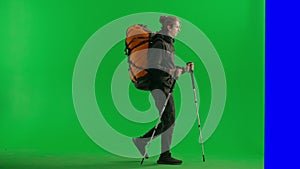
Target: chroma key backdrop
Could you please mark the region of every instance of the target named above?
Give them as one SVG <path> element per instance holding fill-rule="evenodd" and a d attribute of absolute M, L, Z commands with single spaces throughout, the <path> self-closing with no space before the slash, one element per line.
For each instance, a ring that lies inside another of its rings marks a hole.
<path fill-rule="evenodd" d="M 126 33 L 127 28 L 134 24 L 146 24 L 153 32 L 160 31 L 159 17 L 163 15 L 177 16 L 181 22 L 181 30 L 175 40 L 175 65 L 183 66 L 190 61 L 195 63 L 194 75 L 206 161 L 202 162 L 202 151 L 199 139 L 198 123 L 190 73 L 183 74 L 176 83 L 173 94 L 175 99 L 176 119 L 171 151 L 173 156 L 183 160 L 181 167 L 188 168 L 225 169 L 242 169 L 264 168 L 264 128 L 265 40 L 265 2 L 256 0 L 212 1 L 197 0 L 183 1 L 113 1 L 109 2 L 93 1 L 11 1 L 5 0 L 0 2 L 1 27 L 0 64 L 0 169 L 15 168 L 60 168 L 64 169 L 89 168 L 170 168 L 156 163 L 160 153 L 160 138 L 153 140 L 148 150 L 150 157 L 140 166 L 141 156 L 130 138 L 141 136 L 157 123 L 159 116 L 152 97 L 149 92 L 136 89 L 129 79 L 127 57 L 124 53 Z"/>

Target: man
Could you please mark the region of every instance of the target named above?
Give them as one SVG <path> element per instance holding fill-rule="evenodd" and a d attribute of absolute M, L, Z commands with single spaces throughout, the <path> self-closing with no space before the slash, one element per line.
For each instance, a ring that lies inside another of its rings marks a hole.
<path fill-rule="evenodd" d="M 149 88 L 154 99 L 157 109 L 161 112 L 164 102 L 177 78 L 182 74 L 186 72 L 194 70 L 194 64 L 191 62 L 188 63 L 186 67 L 181 67 L 175 66 L 174 61 L 174 38 L 180 31 L 180 22 L 178 18 L 174 16 L 161 16 L 159 21 L 162 25 L 161 29 L 158 33 L 154 35 L 150 44 L 150 48 L 148 52 L 148 71 L 151 77 L 151 83 Z M 152 135 L 154 131 L 155 130 L 154 138 L 161 135 L 161 153 L 159 158 L 157 162 L 159 164 L 182 164 L 182 160 L 175 159 L 171 156 L 170 147 L 174 128 L 175 116 L 175 107 L 174 102 L 173 95 L 171 95 L 168 101 L 164 111 L 161 115 L 161 121 L 158 125 L 156 131 L 155 127 L 154 127 L 141 137 L 137 138 L 133 138 L 133 141 L 142 155 L 145 155 L 145 145 L 149 142 Z M 146 153 L 146 158 L 149 156 Z"/>

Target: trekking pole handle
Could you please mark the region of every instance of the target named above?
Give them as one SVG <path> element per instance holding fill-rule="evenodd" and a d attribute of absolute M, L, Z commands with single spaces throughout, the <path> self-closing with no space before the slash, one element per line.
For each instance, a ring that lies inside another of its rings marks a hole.
<path fill-rule="evenodd" d="M 172 79 L 174 80 L 170 88 L 169 94 L 170 93 L 172 93 L 175 86 L 176 80 L 177 79 Z"/>
<path fill-rule="evenodd" d="M 192 86 L 195 91 L 195 84 L 194 75 L 193 71 L 190 72 L 191 74 Z"/>
<path fill-rule="evenodd" d="M 194 63 L 192 62 L 187 62 L 186 65 L 187 67 L 190 63 Z M 194 71 L 192 70 L 188 71 L 192 73 Z"/>

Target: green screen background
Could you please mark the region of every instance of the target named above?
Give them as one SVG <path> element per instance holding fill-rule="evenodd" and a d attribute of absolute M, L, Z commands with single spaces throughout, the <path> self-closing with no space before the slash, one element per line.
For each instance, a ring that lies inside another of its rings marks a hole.
<path fill-rule="evenodd" d="M 205 143 L 205 147 L 207 159 L 234 159 L 246 162 L 252 160 L 255 168 L 263 168 L 264 144 L 264 70 L 265 2 L 257 0 L 207 1 L 202 0 L 178 1 L 158 1 L 154 0 L 150 2 L 132 1 L 47 1 L 4 0 L 0 2 L 0 33 L 1 37 L 0 46 L 0 146 L 0 166 L 19 165 L 26 165 L 26 159 L 33 157 L 73 156 L 77 155 L 118 158 L 102 149 L 87 136 L 81 127 L 74 109 L 72 97 L 72 76 L 75 63 L 81 49 L 90 36 L 100 28 L 111 21 L 130 14 L 142 12 L 158 12 L 167 13 L 179 16 L 188 20 L 202 30 L 210 40 L 219 54 L 225 71 L 227 84 L 227 97 L 225 109 L 220 123 L 213 135 Z M 123 41 L 110 50 L 102 64 L 104 69 L 98 71 L 96 82 L 96 93 L 98 101 L 102 98 L 112 99 L 108 92 L 111 84 L 102 81 L 110 82 L 111 70 L 126 57 L 123 54 Z M 178 156 L 186 160 L 197 158 L 201 159 L 201 150 L 197 140 L 199 134 L 195 123 L 194 127 L 183 141 L 171 150 Z M 196 71 L 197 79 L 201 93 L 202 109 L 202 124 L 205 120 L 210 102 L 210 86 L 208 77 L 202 63 L 191 58 L 196 64 Z M 104 115 L 112 126 L 125 134 L 132 135 L 135 125 L 119 117 L 117 112 L 109 113 L 105 111 Z M 132 97 L 136 95 L 140 98 L 144 98 L 145 94 L 135 90 L 131 87 L 132 103 L 141 110 L 150 105 Z M 176 53 L 181 56 L 183 60 L 189 61 L 191 59 L 183 55 L 191 49 L 178 41 L 176 45 Z M 108 110 L 110 105 L 108 100 L 106 106 L 103 110 Z M 156 123 L 145 124 L 146 128 Z M 132 126 L 128 128 L 123 126 Z"/>

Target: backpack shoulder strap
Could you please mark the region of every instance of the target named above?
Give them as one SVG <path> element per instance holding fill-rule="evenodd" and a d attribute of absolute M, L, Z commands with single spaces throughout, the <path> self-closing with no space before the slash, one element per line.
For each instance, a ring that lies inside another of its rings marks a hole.
<path fill-rule="evenodd" d="M 154 46 L 152 45 L 158 42 L 160 42 L 163 46 L 165 49 L 165 40 L 160 36 L 158 36 L 160 35 L 155 33 L 151 38 L 150 40 L 151 46 L 150 47 Z"/>

